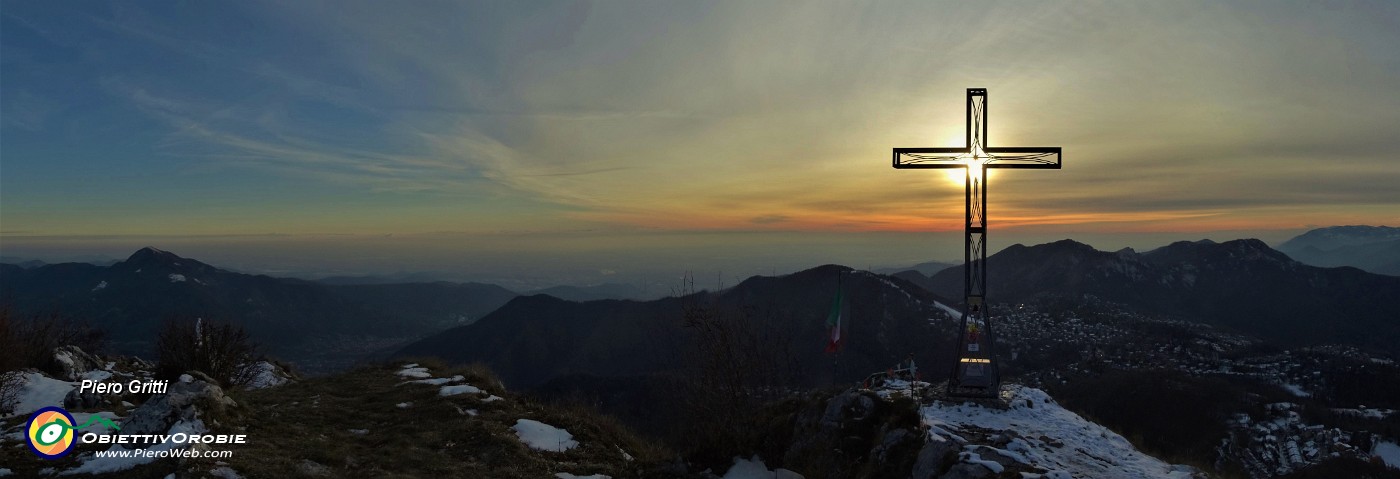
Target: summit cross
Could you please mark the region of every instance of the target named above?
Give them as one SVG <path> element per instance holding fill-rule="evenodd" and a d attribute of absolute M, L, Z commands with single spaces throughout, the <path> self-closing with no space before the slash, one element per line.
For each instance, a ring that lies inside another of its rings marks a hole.
<path fill-rule="evenodd" d="M 1000 375 L 994 351 L 994 338 L 986 301 L 986 241 L 987 227 L 986 206 L 987 168 L 1061 169 L 1061 147 L 991 147 L 988 142 L 987 127 L 987 89 L 970 87 L 967 91 L 965 147 L 893 148 L 893 167 L 899 169 L 934 169 L 965 168 L 965 254 L 964 258 L 965 290 L 961 326 L 947 391 L 949 396 L 996 398 L 1000 393 Z"/>

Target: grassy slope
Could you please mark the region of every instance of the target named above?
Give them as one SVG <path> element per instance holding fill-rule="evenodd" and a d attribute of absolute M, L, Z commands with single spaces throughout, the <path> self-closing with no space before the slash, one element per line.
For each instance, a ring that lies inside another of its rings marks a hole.
<path fill-rule="evenodd" d="M 405 380 L 394 374 L 401 368 L 396 364 L 361 369 L 343 374 L 246 394 L 243 423 L 250 443 L 236 448 L 230 466 L 248 478 L 286 477 L 323 467 L 329 477 L 551 477 L 559 471 L 580 475 L 606 474 L 616 478 L 654 475 L 668 454 L 653 445 L 640 441 L 612 420 L 584 410 L 544 406 L 505 392 L 487 369 L 476 367 L 450 369 L 428 361 L 417 361 L 437 377 L 465 376 L 468 383 L 506 399 L 489 403 L 472 394 L 439 397 L 439 386 L 400 384 Z M 510 427 L 524 417 L 568 430 L 581 445 L 562 453 L 531 450 L 519 441 Z M 396 404 L 412 402 L 409 408 L 398 408 Z M 622 450 L 636 458 L 625 460 Z M 462 412 L 475 409 L 479 416 Z M 369 430 L 359 435 L 351 430 Z"/>
<path fill-rule="evenodd" d="M 617 479 L 633 477 L 676 477 L 663 469 L 676 456 L 656 445 L 641 440 L 611 418 L 583 408 L 541 404 L 503 390 L 495 376 L 483 367 L 448 368 L 432 361 L 417 361 L 436 377 L 465 376 L 468 383 L 504 399 L 485 403 L 478 394 L 439 397 L 439 385 L 403 384 L 406 379 L 396 375 L 404 362 L 380 365 L 263 390 L 233 392 L 239 407 L 201 415 L 214 433 L 247 434 L 249 444 L 212 446 L 213 450 L 233 450 L 231 459 L 163 459 L 101 478 L 159 478 L 173 472 L 180 477 L 206 477 L 215 467 L 229 467 L 247 479 L 302 477 L 451 478 L 544 478 L 562 472 L 580 475 L 605 474 Z M 17 437 L 0 447 L 0 467 L 8 467 L 19 477 L 48 477 L 77 465 L 76 453 L 54 462 L 37 459 Z M 519 441 L 511 427 L 520 419 L 532 419 L 567 430 L 580 445 L 563 453 L 532 450 Z M 27 418 L 11 418 L 2 424 L 9 431 Z M 106 447 L 80 445 L 78 453 Z M 397 403 L 413 403 L 407 408 L 396 407 Z"/>

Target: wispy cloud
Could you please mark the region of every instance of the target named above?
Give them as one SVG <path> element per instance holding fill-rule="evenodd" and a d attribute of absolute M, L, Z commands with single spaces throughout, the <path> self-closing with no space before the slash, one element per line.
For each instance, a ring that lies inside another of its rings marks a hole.
<path fill-rule="evenodd" d="M 1001 145 L 1063 145 L 1065 170 L 993 176 L 992 219 L 1003 227 L 1127 228 L 1147 224 L 1194 225 L 1327 223 L 1326 209 L 1400 207 L 1393 158 L 1400 105 L 1394 5 L 1352 5 L 1332 11 L 1301 4 L 1249 9 L 1231 4 L 1096 4 L 887 2 L 800 5 L 741 2 L 684 4 L 563 2 L 543 5 L 452 3 L 381 4 L 307 1 L 214 5 L 185 18 L 133 3 L 83 16 L 101 32 L 86 44 L 95 51 L 159 51 L 169 62 L 108 63 L 94 83 L 164 126 L 157 148 L 197 172 L 244 169 L 332 185 L 352 192 L 409 194 L 422 206 L 452 195 L 476 215 L 509 204 L 529 204 L 535 222 L 685 230 L 907 231 L 961 228 L 961 191 L 936 174 L 891 170 L 888 155 L 894 146 L 936 146 L 963 135 L 963 88 L 989 87 L 992 142 Z M 4 123 L 17 127 L 50 124 L 42 109 L 7 102 Z M 257 36 L 244 36 L 224 25 L 258 24 Z M 80 34 L 63 41 L 83 45 Z"/>

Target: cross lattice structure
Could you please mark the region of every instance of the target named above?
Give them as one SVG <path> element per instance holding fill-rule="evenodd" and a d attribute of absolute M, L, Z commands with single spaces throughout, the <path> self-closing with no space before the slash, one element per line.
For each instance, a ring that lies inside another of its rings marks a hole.
<path fill-rule="evenodd" d="M 932 169 L 965 168 L 965 254 L 964 258 L 965 290 L 961 326 L 947 391 L 949 396 L 996 398 L 1000 392 L 1000 376 L 994 348 L 994 335 L 986 301 L 987 168 L 1061 169 L 1061 147 L 989 147 L 987 129 L 987 89 L 970 87 L 967 91 L 965 147 L 893 148 L 893 167 L 899 169 Z"/>

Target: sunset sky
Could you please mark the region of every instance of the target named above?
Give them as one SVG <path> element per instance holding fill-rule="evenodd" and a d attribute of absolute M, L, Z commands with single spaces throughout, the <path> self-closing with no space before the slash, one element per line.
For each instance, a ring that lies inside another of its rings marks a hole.
<path fill-rule="evenodd" d="M 641 271 L 728 270 L 734 274 L 780 272 L 830 262 L 866 267 L 961 257 L 962 185 L 941 172 L 891 169 L 891 147 L 962 146 L 965 88 L 987 87 L 992 146 L 1063 146 L 1063 170 L 994 171 L 989 183 L 992 251 L 1013 243 L 1075 238 L 1104 249 L 1156 247 L 1178 239 L 1258 237 L 1274 243 L 1315 226 L 1400 222 L 1400 2 L 1365 2 L 637 2 L 31 2 L 5 1 L 0 16 L 0 254 L 47 258 L 93 254 L 120 258 L 146 243 L 221 265 L 263 271 L 358 273 L 440 269 L 490 276 L 565 276 L 578 283 Z"/>

